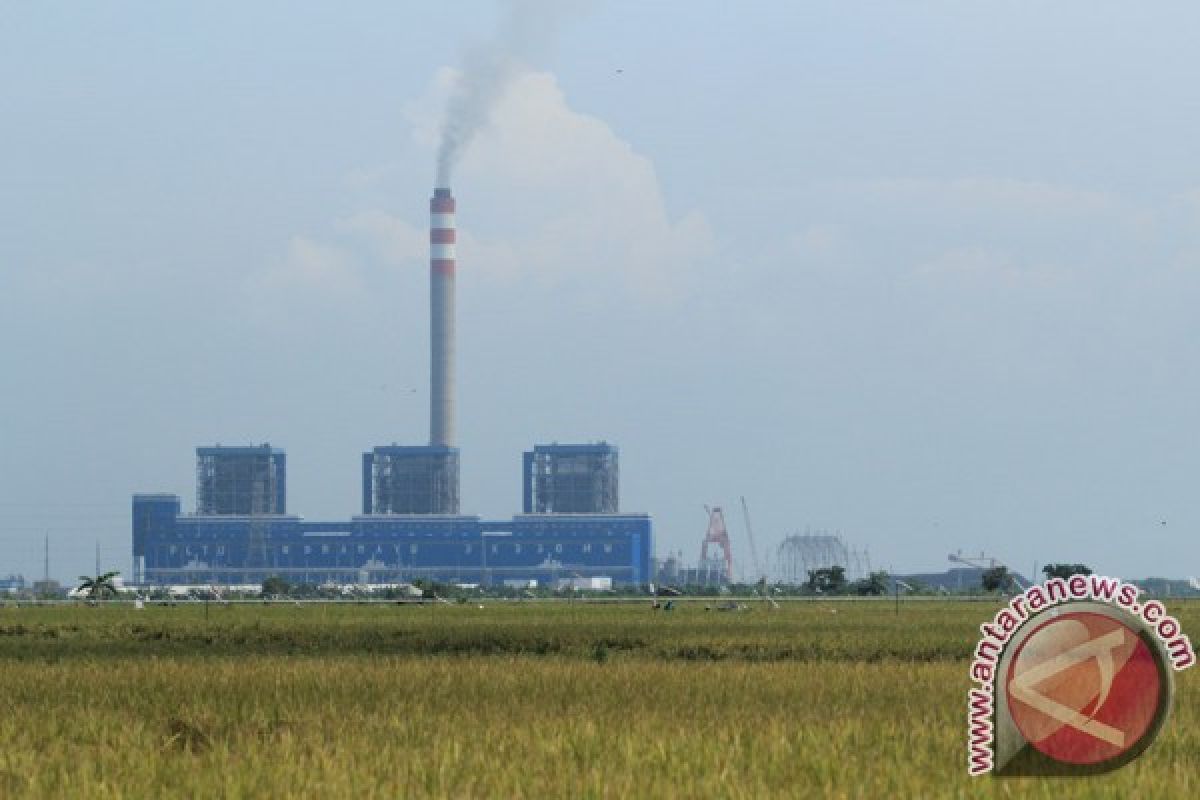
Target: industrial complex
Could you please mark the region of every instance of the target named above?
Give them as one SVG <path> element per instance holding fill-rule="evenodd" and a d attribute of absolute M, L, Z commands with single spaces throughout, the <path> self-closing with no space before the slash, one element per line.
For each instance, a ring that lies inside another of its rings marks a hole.
<path fill-rule="evenodd" d="M 270 446 L 197 447 L 195 513 L 185 513 L 177 494 L 134 494 L 132 528 L 135 583 L 146 585 L 259 583 L 273 575 L 304 583 L 395 583 L 420 579 L 493 585 L 567 580 L 636 585 L 652 581 L 653 529 L 648 513 L 620 513 L 618 448 L 606 443 L 537 445 L 523 456 L 522 513 L 497 521 L 460 513 L 459 452 L 455 439 L 455 200 L 449 188 L 437 188 L 430 202 L 430 268 L 431 376 L 429 445 L 378 445 L 362 455 L 362 513 L 340 521 L 311 521 L 287 513 L 285 452 Z"/>

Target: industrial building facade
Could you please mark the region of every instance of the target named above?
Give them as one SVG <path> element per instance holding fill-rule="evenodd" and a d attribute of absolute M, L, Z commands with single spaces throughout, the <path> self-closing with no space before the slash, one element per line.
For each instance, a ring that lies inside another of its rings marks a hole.
<path fill-rule="evenodd" d="M 449 187 L 437 187 L 430 201 L 430 435 L 428 446 L 379 446 L 362 455 L 362 514 L 346 521 L 311 522 L 286 512 L 286 454 L 269 446 L 197 448 L 196 513 L 182 514 L 180 497 L 173 494 L 138 494 L 133 497 L 132 531 L 135 580 L 138 584 L 255 583 L 276 575 L 296 582 L 391 583 L 425 579 L 493 585 L 503 581 L 608 578 L 615 584 L 639 584 L 651 582 L 652 528 L 649 515 L 619 513 L 617 449 L 607 444 L 539 445 L 523 456 L 523 513 L 508 520 L 491 521 L 460 513 L 459 456 L 455 433 L 455 373 L 456 201 Z"/>
<path fill-rule="evenodd" d="M 286 456 L 283 451 L 265 444 L 260 446 L 238 447 L 197 447 L 196 470 L 197 513 L 210 514 L 286 514 Z"/>
<path fill-rule="evenodd" d="M 457 450 L 431 453 L 429 448 L 383 448 L 364 455 L 363 490 L 364 514 L 336 522 L 311 521 L 283 513 L 212 513 L 198 501 L 196 513 L 183 513 L 179 496 L 172 494 L 138 494 L 133 497 L 133 549 L 136 583 L 153 585 L 258 583 L 271 575 L 303 583 L 389 583 L 425 580 L 500 585 L 506 581 L 554 582 L 561 578 L 609 577 L 615 585 L 643 584 L 652 581 L 653 532 L 648 514 L 618 512 L 614 492 L 608 513 L 528 513 L 497 521 L 453 513 L 396 513 L 397 508 L 414 508 L 441 494 L 419 473 L 406 488 L 402 473 L 391 473 L 381 480 L 378 463 L 391 457 L 408 464 L 432 456 L 434 462 L 453 451 L 454 484 L 457 488 Z M 603 447 L 610 455 L 614 474 L 616 449 L 606 445 L 551 445 L 533 450 L 571 455 L 572 448 Z M 572 483 L 565 502 L 546 496 L 552 506 L 569 505 L 577 492 Z M 241 448 L 221 448 L 218 456 L 237 459 Z M 211 459 L 214 448 L 198 448 L 197 460 Z"/>
<path fill-rule="evenodd" d="M 371 452 L 363 453 L 363 514 L 459 514 L 459 454 L 457 448 L 445 446 L 392 446 L 375 447 Z"/>
<path fill-rule="evenodd" d="M 618 509 L 619 470 L 617 448 L 606 443 L 577 445 L 571 444 L 540 445 L 523 454 L 523 513 L 589 513 L 598 514 L 615 513 Z"/>

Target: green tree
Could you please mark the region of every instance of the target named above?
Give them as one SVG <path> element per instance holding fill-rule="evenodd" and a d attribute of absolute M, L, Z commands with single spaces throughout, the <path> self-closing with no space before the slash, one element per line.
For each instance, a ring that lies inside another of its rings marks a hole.
<path fill-rule="evenodd" d="M 1013 582 L 1013 576 L 1009 574 L 1008 568 L 1004 566 L 997 566 L 986 570 L 982 573 L 981 580 L 982 586 L 985 590 L 989 591 L 1006 590 Z"/>
<path fill-rule="evenodd" d="M 856 582 L 854 589 L 858 595 L 869 596 L 880 596 L 886 594 L 888 591 L 889 574 L 885 571 L 871 572 L 868 577 Z"/>
<path fill-rule="evenodd" d="M 279 576 L 269 576 L 262 582 L 262 594 L 265 596 L 285 596 L 290 593 L 291 586 L 286 580 Z"/>
<path fill-rule="evenodd" d="M 1094 571 L 1084 564 L 1078 563 L 1073 564 L 1063 563 L 1057 563 L 1053 564 L 1047 564 L 1043 566 L 1042 570 L 1047 579 L 1056 578 L 1061 578 L 1066 579 L 1076 574 L 1087 575 L 1091 575 Z"/>
<path fill-rule="evenodd" d="M 116 571 L 111 571 L 93 577 L 84 575 L 80 577 L 80 585 L 75 590 L 82 593 L 86 592 L 90 600 L 95 601 L 106 596 L 114 597 L 118 594 L 114 580 L 120 573 Z"/>
<path fill-rule="evenodd" d="M 828 594 L 836 594 L 842 592 L 846 587 L 845 569 L 841 566 L 836 565 L 809 571 L 808 588 L 813 591 Z"/>

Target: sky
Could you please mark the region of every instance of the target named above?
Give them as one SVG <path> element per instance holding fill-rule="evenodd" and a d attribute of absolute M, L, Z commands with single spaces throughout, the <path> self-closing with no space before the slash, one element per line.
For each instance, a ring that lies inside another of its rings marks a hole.
<path fill-rule="evenodd" d="M 0 2 L 0 572 L 41 577 L 44 536 L 60 580 L 101 566 L 129 570 L 131 493 L 168 490 L 194 508 L 194 447 L 267 441 L 288 451 L 288 510 L 321 521 L 359 512 L 359 454 L 375 445 L 428 440 L 428 204 L 447 107 L 466 80 L 482 75 L 497 92 L 453 168 L 459 227 L 458 421 L 464 511 L 500 519 L 520 510 L 520 453 L 535 443 L 608 440 L 621 448 L 621 509 L 653 514 L 658 554 L 698 558 L 708 504 L 725 506 L 742 574 L 751 572 L 739 497 L 747 498 L 760 553 L 805 529 L 835 532 L 893 572 L 943 569 L 949 552 L 988 553 L 1024 573 L 1045 562 L 1074 561 L 1120 577 L 1199 575 L 1200 341 L 1200 92 L 1200 7 L 1188 2 L 716 2 L 258 2 L 76 4 Z"/>

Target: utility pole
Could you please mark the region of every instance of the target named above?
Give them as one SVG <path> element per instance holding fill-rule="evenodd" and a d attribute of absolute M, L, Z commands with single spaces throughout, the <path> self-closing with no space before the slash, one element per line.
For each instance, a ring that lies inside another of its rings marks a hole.
<path fill-rule="evenodd" d="M 43 586 L 48 588 L 49 584 L 49 538 L 48 533 L 46 531 L 44 541 L 44 561 L 43 582 Z"/>
<path fill-rule="evenodd" d="M 889 564 L 888 571 L 889 574 L 892 578 L 894 586 L 895 600 L 895 613 L 897 617 L 899 614 L 899 601 L 900 583 L 896 578 L 893 566 Z"/>
<path fill-rule="evenodd" d="M 900 612 L 900 593 L 901 589 L 912 592 L 913 588 L 911 585 L 903 581 L 896 579 L 889 566 L 889 573 L 892 574 L 892 578 L 894 583 L 895 597 L 895 614 L 898 616 Z"/>
<path fill-rule="evenodd" d="M 101 574 L 100 542 L 97 539 L 95 547 L 96 548 L 95 563 L 95 575 L 98 576 Z"/>

